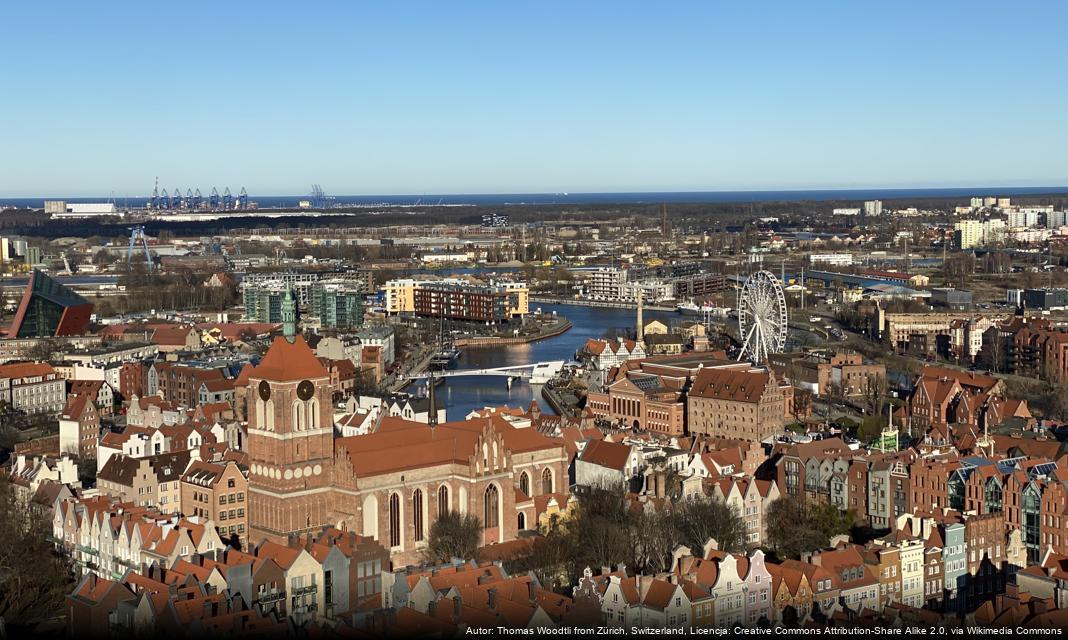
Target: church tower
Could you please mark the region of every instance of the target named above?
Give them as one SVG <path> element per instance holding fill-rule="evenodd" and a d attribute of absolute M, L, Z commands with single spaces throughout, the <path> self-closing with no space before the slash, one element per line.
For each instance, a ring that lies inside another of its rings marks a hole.
<path fill-rule="evenodd" d="M 288 535 L 316 530 L 330 522 L 333 455 L 332 391 L 328 373 L 301 335 L 276 337 L 261 363 L 249 373 L 247 386 L 249 473 L 249 541 L 258 544 L 264 537 L 283 542 Z"/>

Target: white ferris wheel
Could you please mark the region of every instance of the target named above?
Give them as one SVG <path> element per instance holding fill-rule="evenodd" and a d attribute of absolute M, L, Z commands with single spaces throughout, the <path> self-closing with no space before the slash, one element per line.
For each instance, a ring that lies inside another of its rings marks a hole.
<path fill-rule="evenodd" d="M 739 290 L 738 309 L 739 335 L 743 345 L 738 359 L 747 358 L 756 364 L 765 363 L 769 354 L 782 352 L 785 347 L 788 319 L 784 292 L 779 280 L 770 271 L 762 270 L 750 275 Z"/>

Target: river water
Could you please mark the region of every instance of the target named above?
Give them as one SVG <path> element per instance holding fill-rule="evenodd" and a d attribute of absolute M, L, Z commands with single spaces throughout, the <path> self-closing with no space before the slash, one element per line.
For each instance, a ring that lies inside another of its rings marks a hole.
<path fill-rule="evenodd" d="M 632 330 L 636 323 L 635 310 L 598 308 L 570 305 L 539 305 L 532 303 L 532 310 L 539 308 L 545 313 L 558 313 L 572 322 L 572 328 L 560 335 L 536 342 L 505 346 L 466 348 L 453 369 L 482 369 L 558 360 L 571 361 L 588 338 L 600 338 L 613 329 Z M 470 411 L 489 406 L 527 407 L 535 397 L 546 412 L 553 412 L 541 398 L 540 386 L 535 387 L 523 380 L 515 380 L 509 390 L 505 377 L 489 376 L 466 376 L 447 379 L 436 388 L 436 397 L 447 406 L 447 419 L 461 421 Z M 666 322 L 680 322 L 683 318 L 678 313 L 645 311 L 644 320 L 659 319 Z"/>
<path fill-rule="evenodd" d="M 636 323 L 635 310 L 600 308 L 570 305 L 532 305 L 532 309 L 540 308 L 544 313 L 556 313 L 570 320 L 573 327 L 559 336 L 531 343 L 515 345 L 465 349 L 454 369 L 483 369 L 559 360 L 570 361 L 589 338 L 601 338 L 613 330 L 632 330 Z M 509 390 L 505 378 L 493 376 L 466 376 L 447 379 L 436 388 L 437 398 L 446 405 L 448 420 L 462 420 L 472 410 L 495 406 L 528 407 L 532 399 L 537 399 L 544 412 L 553 412 L 541 397 L 541 389 L 521 380 L 515 380 Z M 687 319 L 694 319 L 672 312 L 645 310 L 644 321 L 658 319 L 671 326 Z M 815 342 L 814 336 L 805 332 L 790 330 L 788 338 L 787 350 Z M 421 394 L 424 389 L 415 389 Z"/>
<path fill-rule="evenodd" d="M 553 360 L 574 360 L 576 353 L 589 338 L 601 338 L 614 329 L 631 331 L 635 324 L 635 311 L 626 309 L 606 309 L 568 305 L 532 305 L 532 309 L 562 315 L 571 321 L 571 328 L 554 338 L 516 345 L 468 348 L 456 363 L 454 369 L 486 369 Z M 505 378 L 496 376 L 463 376 L 445 379 L 437 388 L 438 402 L 444 402 L 448 420 L 462 420 L 474 409 L 507 405 L 513 407 L 527 407 L 535 398 L 543 411 L 553 412 L 541 397 L 541 389 L 517 378 L 509 390 Z M 645 323 L 655 318 L 669 326 L 694 318 L 667 311 L 644 311 Z M 808 332 L 790 330 L 787 339 L 787 349 L 797 348 L 803 344 L 812 344 L 816 339 Z"/>

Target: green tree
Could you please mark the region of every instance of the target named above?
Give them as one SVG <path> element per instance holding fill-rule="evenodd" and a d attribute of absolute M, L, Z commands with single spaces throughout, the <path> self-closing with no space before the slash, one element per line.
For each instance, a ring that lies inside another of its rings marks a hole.
<path fill-rule="evenodd" d="M 437 564 L 447 562 L 455 558 L 467 560 L 476 559 L 483 529 L 481 521 L 471 514 L 461 514 L 455 511 L 451 511 L 436 520 L 429 530 L 427 547 L 424 551 L 424 557 L 427 562 Z"/>

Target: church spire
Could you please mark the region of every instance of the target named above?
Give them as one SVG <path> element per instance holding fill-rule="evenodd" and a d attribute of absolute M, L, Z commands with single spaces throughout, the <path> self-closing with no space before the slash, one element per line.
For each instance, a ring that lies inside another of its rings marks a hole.
<path fill-rule="evenodd" d="M 287 287 L 281 305 L 281 311 L 283 327 L 283 335 L 288 342 L 294 343 L 297 331 L 297 304 L 291 287 Z"/>

